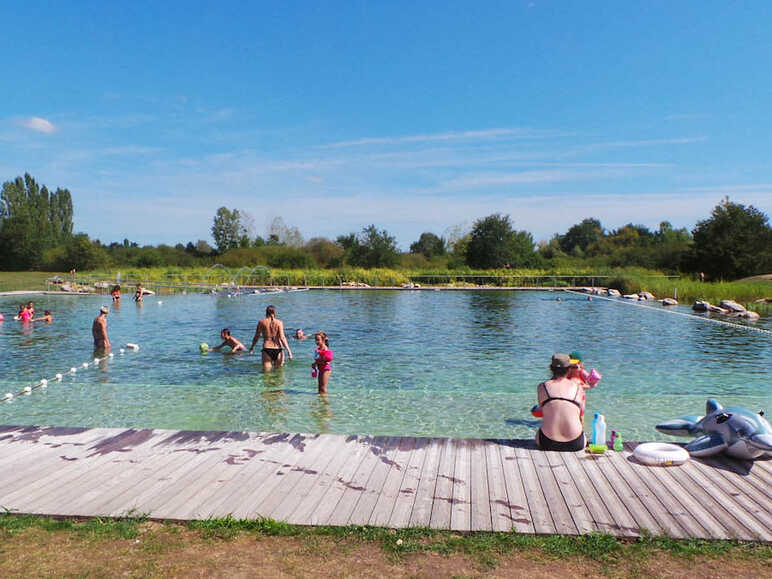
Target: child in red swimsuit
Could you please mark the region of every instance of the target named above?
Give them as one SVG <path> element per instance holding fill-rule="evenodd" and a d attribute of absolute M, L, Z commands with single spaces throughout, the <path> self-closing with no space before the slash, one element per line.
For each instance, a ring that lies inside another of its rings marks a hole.
<path fill-rule="evenodd" d="M 327 394 L 327 387 L 331 373 L 331 365 L 330 363 L 333 359 L 333 353 L 329 346 L 329 340 L 325 332 L 319 330 L 314 336 L 316 347 L 314 355 L 315 360 L 312 364 L 312 376 L 317 377 L 318 383 L 318 394 Z"/>

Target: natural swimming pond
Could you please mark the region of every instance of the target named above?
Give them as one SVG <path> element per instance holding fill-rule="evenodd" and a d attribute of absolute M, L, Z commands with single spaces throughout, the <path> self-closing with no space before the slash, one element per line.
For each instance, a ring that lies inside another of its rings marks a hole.
<path fill-rule="evenodd" d="M 590 431 L 592 411 L 605 413 L 609 429 L 616 428 L 629 440 L 666 439 L 652 428 L 659 420 L 703 412 L 706 398 L 714 397 L 724 404 L 757 410 L 772 408 L 769 365 L 772 358 L 772 334 L 663 313 L 660 306 L 640 307 L 561 293 L 478 291 L 300 291 L 230 298 L 202 295 L 150 296 L 141 308 L 126 297 L 118 309 L 112 306 L 108 321 L 115 357 L 0 406 L 0 424 L 166 428 L 175 429 L 319 432 L 427 436 L 530 438 L 539 423 L 529 415 L 538 382 L 547 378 L 551 353 L 580 350 L 588 367 L 597 367 L 605 378 L 588 395 L 586 431 Z M 90 324 L 109 296 L 41 296 L 0 296 L 0 309 L 7 317 L 0 325 L 0 397 L 93 359 Z M 248 346 L 256 325 L 268 304 L 274 304 L 286 328 L 295 359 L 279 371 L 263 374 L 259 355 L 199 354 L 198 343 L 217 344 L 223 326 Z M 310 375 L 314 341 L 295 341 L 289 333 L 299 326 L 309 333 L 321 328 L 329 334 L 335 357 L 327 401 L 316 395 L 316 382 Z M 20 301 L 32 298 L 38 312 L 53 309 L 55 322 L 26 328 L 10 319 Z M 128 341 L 141 345 L 138 352 L 117 353 Z M 762 319 L 755 327 L 772 329 L 770 320 Z"/>

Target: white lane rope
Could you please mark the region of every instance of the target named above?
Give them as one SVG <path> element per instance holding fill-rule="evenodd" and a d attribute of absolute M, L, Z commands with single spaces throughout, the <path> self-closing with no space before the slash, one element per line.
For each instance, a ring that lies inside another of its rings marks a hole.
<path fill-rule="evenodd" d="M 80 366 L 73 366 L 68 371 L 61 373 L 57 373 L 53 378 L 49 379 L 44 378 L 33 384 L 26 386 L 17 393 L 7 392 L 0 400 L 0 402 L 10 402 L 16 397 L 30 395 L 34 390 L 41 389 L 45 389 L 52 383 L 61 382 L 64 377 L 69 375 L 74 376 L 80 368 L 84 370 L 90 367 L 95 367 L 103 361 L 113 359 L 115 354 L 111 352 L 102 358 L 96 357 L 91 361 L 82 363 Z M 127 351 L 139 351 L 139 346 L 130 342 L 125 348 L 120 348 L 117 355 L 122 356 Z"/>
<path fill-rule="evenodd" d="M 772 330 L 770 330 L 749 325 L 740 324 L 705 316 L 700 316 L 663 308 L 662 309 L 653 307 L 640 302 L 628 300 L 623 298 L 616 298 L 592 294 L 588 294 L 571 290 L 564 290 L 565 292 L 585 297 L 589 296 L 595 299 L 601 299 L 624 305 L 640 307 L 653 311 L 661 312 L 673 315 L 677 315 L 700 321 L 709 322 L 746 330 L 758 332 L 772 336 Z"/>

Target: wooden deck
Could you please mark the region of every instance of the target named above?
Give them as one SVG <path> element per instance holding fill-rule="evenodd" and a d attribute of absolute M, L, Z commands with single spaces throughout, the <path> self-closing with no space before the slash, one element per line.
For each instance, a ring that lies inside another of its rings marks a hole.
<path fill-rule="evenodd" d="M 16 513 L 62 516 L 106 516 L 145 515 L 156 519 L 187 520 L 231 515 L 237 518 L 267 517 L 305 525 L 373 525 L 391 527 L 419 526 L 462 531 L 511 531 L 541 534 L 581 534 L 597 531 L 622 536 L 638 536 L 644 531 L 679 538 L 689 537 L 772 541 L 772 460 L 745 462 L 723 457 L 709 460 L 692 459 L 681 467 L 646 467 L 631 458 L 632 444 L 623 452 L 594 457 L 580 453 L 538 452 L 530 441 L 351 436 L 317 434 L 212 432 L 0 426 L 0 508 Z"/>

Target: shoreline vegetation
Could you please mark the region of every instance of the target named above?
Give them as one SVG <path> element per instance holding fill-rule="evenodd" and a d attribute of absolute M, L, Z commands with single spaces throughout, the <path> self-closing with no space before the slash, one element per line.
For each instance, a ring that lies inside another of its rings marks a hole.
<path fill-rule="evenodd" d="M 219 570 L 225 563 L 234 574 L 251 574 L 260 569 L 272 576 L 302 576 L 313 574 L 344 576 L 435 576 L 499 572 L 528 576 L 581 574 L 673 576 L 692 573 L 699 566 L 704 576 L 720 576 L 719 569 L 731 568 L 733 577 L 768 576 L 772 561 L 772 546 L 760 542 L 681 540 L 644 534 L 641 538 L 622 539 L 598 533 L 579 536 L 542 536 L 500 532 L 461 533 L 423 528 L 394 529 L 355 526 L 335 527 L 301 527 L 270 519 L 240 520 L 230 518 L 185 522 L 154 522 L 140 515 L 116 519 L 105 518 L 77 519 L 11 514 L 0 514 L 0 536 L 4 540 L 0 569 L 6 576 L 20 574 L 68 575 L 113 574 L 175 576 Z"/>
<path fill-rule="evenodd" d="M 334 270 L 269 269 L 263 266 L 235 268 L 215 266 L 210 268 L 195 267 L 139 268 L 79 272 L 74 276 L 78 285 L 93 286 L 94 282 L 119 283 L 127 288 L 140 282 L 146 287 L 168 293 L 190 289 L 195 291 L 198 286 L 233 288 L 240 286 L 326 286 L 331 287 L 365 285 L 371 287 L 467 287 L 471 289 L 483 287 L 518 287 L 535 288 L 605 287 L 617 289 L 624 295 L 648 290 L 658 299 L 673 297 L 686 304 L 700 299 L 713 303 L 725 299 L 734 300 L 765 315 L 772 312 L 771 304 L 762 302 L 772 297 L 772 276 L 762 276 L 752 280 L 705 282 L 674 276 L 666 276 L 659 271 L 641 269 L 563 270 L 511 269 L 485 270 L 455 270 L 449 271 L 346 268 Z M 55 278 L 67 281 L 74 279 L 70 274 L 51 272 L 0 272 L 0 291 L 36 291 L 57 288 L 46 281 Z"/>

